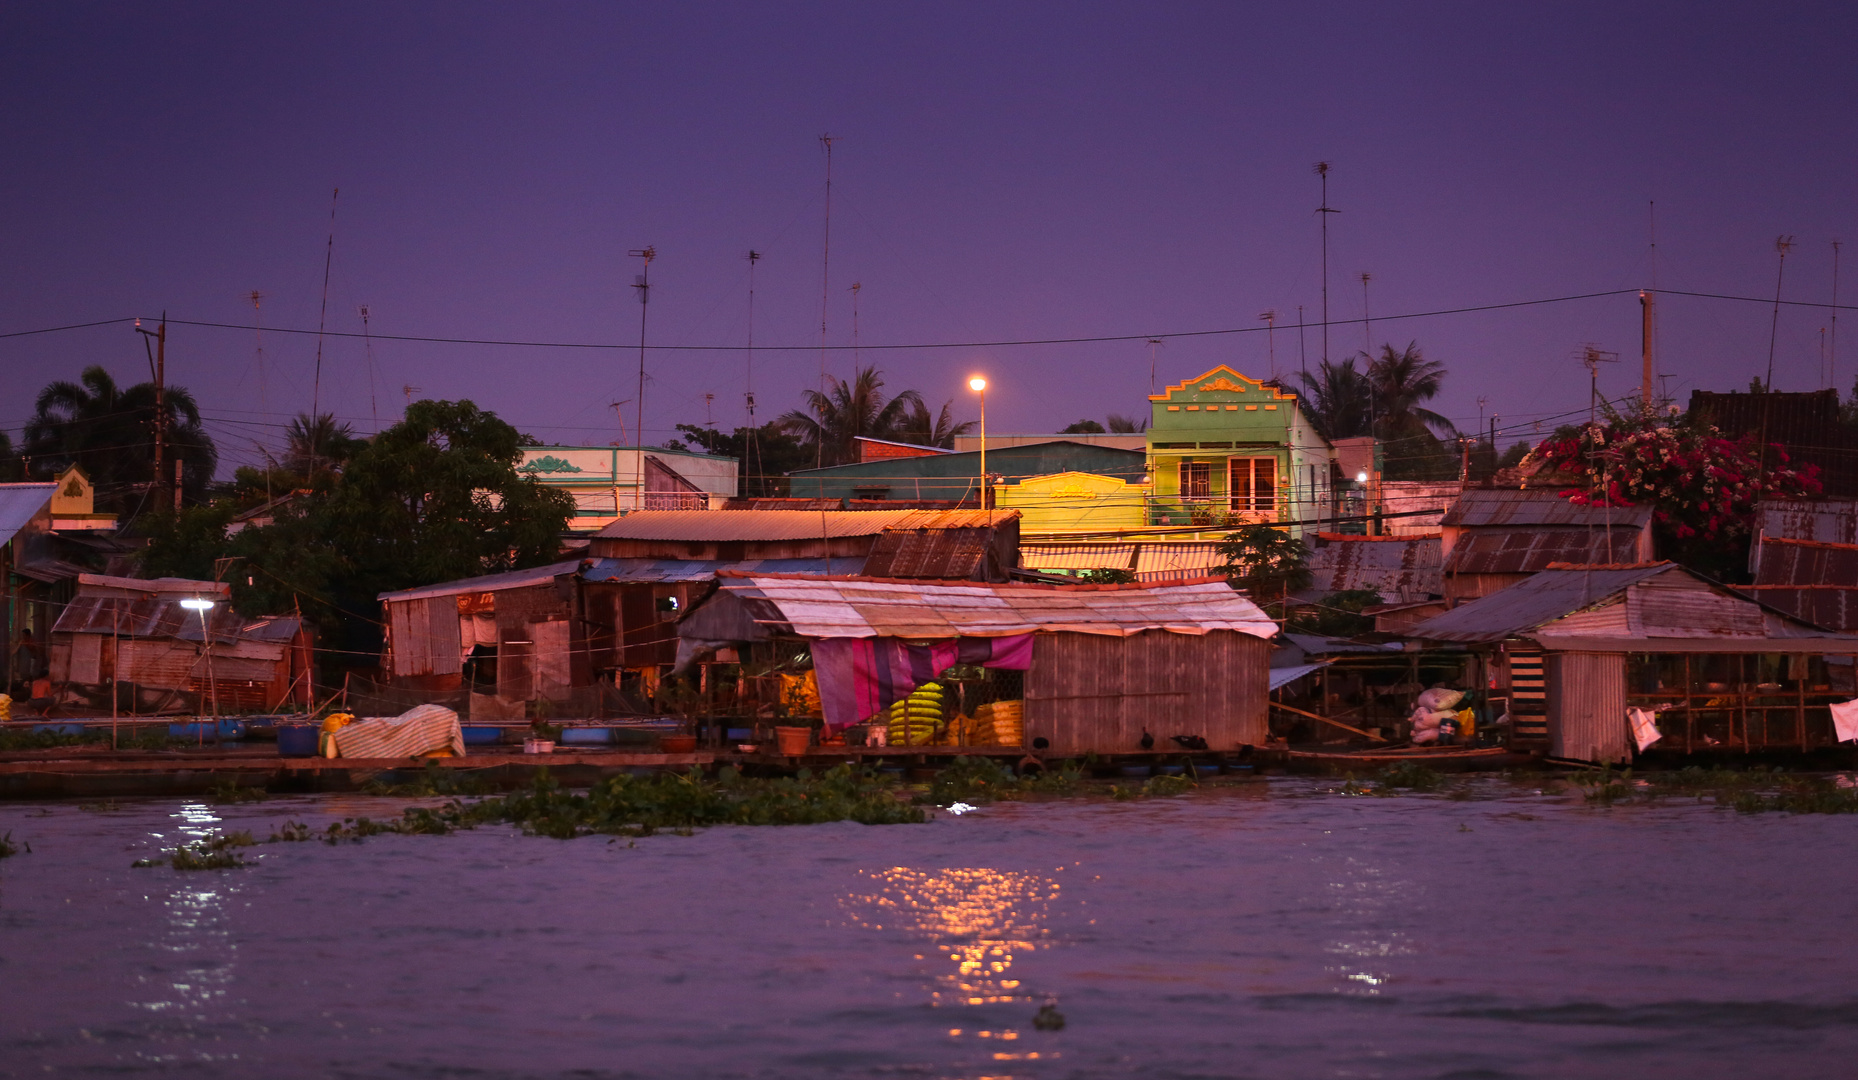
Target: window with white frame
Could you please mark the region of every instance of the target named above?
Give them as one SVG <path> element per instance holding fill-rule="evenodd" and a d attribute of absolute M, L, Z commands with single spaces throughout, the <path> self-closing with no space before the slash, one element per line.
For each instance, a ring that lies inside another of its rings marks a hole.
<path fill-rule="evenodd" d="M 1179 465 L 1180 491 L 1181 498 L 1188 500 L 1204 500 L 1211 497 L 1211 462 L 1182 461 Z"/>
<path fill-rule="evenodd" d="M 1277 506 L 1277 460 L 1271 457 L 1229 458 L 1229 485 L 1230 511 L 1237 513 L 1275 513 Z"/>

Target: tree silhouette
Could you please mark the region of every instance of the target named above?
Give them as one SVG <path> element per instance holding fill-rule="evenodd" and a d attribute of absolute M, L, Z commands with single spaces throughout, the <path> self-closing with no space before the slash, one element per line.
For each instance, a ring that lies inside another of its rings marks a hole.
<path fill-rule="evenodd" d="M 922 407 L 920 393 L 909 389 L 887 400 L 882 392 L 884 381 L 878 368 L 857 369 L 849 382 L 828 376 L 829 392 L 805 391 L 806 410 L 791 410 L 776 420 L 782 429 L 799 438 L 820 465 L 829 466 L 856 461 L 859 457 L 853 440 L 859 437 L 892 438 L 913 407 Z"/>
<path fill-rule="evenodd" d="M 153 451 L 156 428 L 156 393 L 152 381 L 120 388 L 105 368 L 95 365 L 85 368 L 77 382 L 58 380 L 43 387 L 35 402 L 35 411 L 24 430 L 24 449 L 33 477 L 51 478 L 72 464 L 82 467 L 95 486 L 101 503 L 123 512 L 141 503 L 137 489 L 154 481 Z M 198 502 L 212 479 L 218 463 L 217 448 L 203 429 L 196 401 L 185 388 L 170 385 L 165 392 L 167 461 L 181 460 L 184 496 Z"/>

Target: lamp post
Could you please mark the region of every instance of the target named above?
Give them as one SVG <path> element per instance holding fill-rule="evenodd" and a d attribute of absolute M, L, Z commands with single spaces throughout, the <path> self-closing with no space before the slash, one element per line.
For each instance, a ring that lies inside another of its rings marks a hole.
<path fill-rule="evenodd" d="M 211 642 L 206 613 L 215 606 L 215 601 L 197 597 L 183 599 L 179 602 L 182 607 L 197 613 L 201 623 L 203 639 L 203 650 L 205 654 L 213 723 L 216 731 L 216 744 L 218 739 L 217 716 L 217 695 L 211 656 Z M 197 746 L 203 746 L 204 738 L 204 728 L 197 725 Z"/>
<path fill-rule="evenodd" d="M 985 392 L 987 384 L 985 377 L 977 375 L 969 380 L 969 388 L 980 396 L 980 507 L 984 510 L 988 508 L 988 491 L 989 485 L 986 462 Z"/>

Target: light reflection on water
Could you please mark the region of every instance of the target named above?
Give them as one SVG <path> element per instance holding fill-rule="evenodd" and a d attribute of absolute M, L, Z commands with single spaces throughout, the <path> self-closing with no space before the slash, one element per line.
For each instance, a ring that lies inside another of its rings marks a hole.
<path fill-rule="evenodd" d="M 1325 951 L 1340 959 L 1327 968 L 1341 979 L 1341 992 L 1369 996 L 1380 996 L 1395 977 L 1395 959 L 1414 954 L 1416 947 L 1413 933 L 1400 927 L 1411 924 L 1410 912 L 1424 909 L 1422 892 L 1411 882 L 1390 872 L 1380 864 L 1356 857 L 1342 858 L 1340 878 L 1329 883 L 1332 908 L 1337 916 L 1336 936 L 1325 944 Z"/>
<path fill-rule="evenodd" d="M 219 1054 L 198 1045 L 211 1038 L 210 1028 L 231 1018 L 229 1002 L 240 947 L 228 911 L 241 886 L 237 873 L 194 872 L 169 875 L 161 901 L 162 917 L 155 925 L 156 936 L 147 945 L 159 958 L 150 966 L 154 971 L 136 976 L 137 996 L 129 1005 L 156 1017 L 155 1042 L 176 1047 L 175 1052 L 141 1051 L 137 1056 L 152 1062 L 236 1060 L 237 1053 Z M 207 804 L 187 803 L 168 816 L 178 823 L 167 833 L 149 833 L 164 849 L 211 839 L 222 832 L 220 816 Z"/>
<path fill-rule="evenodd" d="M 929 871 L 896 866 L 885 870 L 859 872 L 866 886 L 841 900 L 851 923 L 875 931 L 899 931 L 928 940 L 949 964 L 937 977 L 931 996 L 936 1003 L 982 1005 L 1030 999 L 1031 995 L 1011 973 L 1016 956 L 1048 945 L 1050 930 L 1045 924 L 1062 891 L 1056 879 L 1033 873 L 970 867 Z"/>

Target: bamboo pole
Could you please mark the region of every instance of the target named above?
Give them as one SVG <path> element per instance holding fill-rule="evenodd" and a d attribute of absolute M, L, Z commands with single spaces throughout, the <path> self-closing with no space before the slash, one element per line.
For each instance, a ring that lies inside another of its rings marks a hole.
<path fill-rule="evenodd" d="M 1272 700 L 1270 706 L 1291 713 L 1316 720 L 1322 723 L 1331 725 L 1379 742 L 1389 742 L 1385 738 L 1351 726 L 1332 719 L 1292 707 Z"/>

